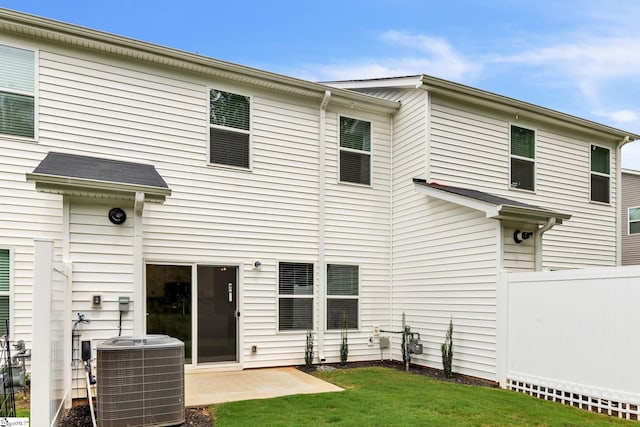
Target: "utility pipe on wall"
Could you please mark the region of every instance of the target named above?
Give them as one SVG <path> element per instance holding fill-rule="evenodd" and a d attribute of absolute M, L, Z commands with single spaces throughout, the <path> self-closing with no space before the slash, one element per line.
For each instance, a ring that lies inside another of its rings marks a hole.
<path fill-rule="evenodd" d="M 542 237 L 544 233 L 552 228 L 556 223 L 556 217 L 551 217 L 546 224 L 536 230 L 535 235 L 535 271 L 542 271 L 543 265 Z"/>
<path fill-rule="evenodd" d="M 318 305 L 317 345 L 318 353 L 318 358 L 320 362 L 325 362 L 324 345 L 325 311 L 326 282 L 325 247 L 325 228 L 326 182 L 326 167 L 325 163 L 326 151 L 326 109 L 329 103 L 331 96 L 331 91 L 326 90 L 320 106 L 319 128 L 319 158 L 318 199 L 318 263 L 319 272 L 318 277 Z"/>

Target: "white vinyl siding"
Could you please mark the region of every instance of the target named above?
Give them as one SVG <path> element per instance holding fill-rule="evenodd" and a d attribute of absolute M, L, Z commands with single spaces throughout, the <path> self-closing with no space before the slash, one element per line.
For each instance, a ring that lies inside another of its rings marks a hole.
<path fill-rule="evenodd" d="M 509 114 L 444 98 L 439 96 L 432 96 L 430 130 L 430 180 L 449 185 L 471 188 L 572 215 L 570 219 L 545 233 L 543 247 L 543 268 L 554 269 L 581 268 L 616 265 L 616 204 L 590 203 L 589 151 L 593 136 L 584 134 L 519 117 L 518 126 L 536 130 L 536 193 L 509 191 L 505 183 L 509 181 L 509 164 L 505 159 L 509 158 L 509 126 L 515 118 Z M 616 201 L 615 174 L 610 174 L 611 201 Z M 611 165 L 615 165 L 615 151 L 611 150 Z M 600 141 L 600 146 L 612 149 L 606 142 Z"/>
<path fill-rule="evenodd" d="M 591 161 L 590 176 L 590 200 L 595 202 L 610 203 L 610 190 L 611 186 L 610 181 L 610 149 L 595 145 L 591 145 L 590 156 Z"/>
<path fill-rule="evenodd" d="M 280 262 L 278 276 L 278 325 L 280 331 L 301 330 L 314 329 L 313 318 L 313 301 L 314 289 L 313 264 L 305 263 L 300 263 Z"/>
<path fill-rule="evenodd" d="M 328 264 L 327 269 L 327 329 L 341 329 L 345 326 L 349 329 L 357 329 L 359 316 L 358 314 L 359 276 L 359 268 L 355 265 L 348 265 Z"/>
<path fill-rule="evenodd" d="M 622 248 L 621 261 L 621 265 L 640 265 L 640 230 L 636 233 L 631 232 L 640 228 L 640 172 L 632 171 L 622 171 L 622 182 L 621 219 L 624 225 L 621 235 L 621 250 Z"/>
<path fill-rule="evenodd" d="M 35 85 L 35 52 L 33 51 L 0 44 L 0 134 L 29 138 L 33 138 L 35 133 L 34 125 Z"/>

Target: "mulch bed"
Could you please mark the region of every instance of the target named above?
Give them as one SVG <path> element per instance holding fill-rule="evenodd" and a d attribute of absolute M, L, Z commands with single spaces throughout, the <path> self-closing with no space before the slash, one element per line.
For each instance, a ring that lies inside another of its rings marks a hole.
<path fill-rule="evenodd" d="M 408 372 L 443 381 L 475 386 L 498 387 L 498 383 L 482 379 L 454 373 L 451 378 L 446 378 L 442 370 L 411 364 Z M 369 361 L 365 362 L 350 362 L 344 365 L 337 363 L 330 364 L 314 365 L 310 368 L 303 366 L 296 367 L 302 371 L 307 373 L 319 370 L 346 369 L 360 367 L 387 367 L 404 371 L 405 367 L 404 363 L 395 361 Z M 91 419 L 90 410 L 88 404 L 75 406 L 66 413 L 59 427 L 84 427 L 91 426 Z M 185 423 L 178 427 L 212 427 L 214 424 L 212 414 L 205 408 L 187 408 L 185 412 Z"/>

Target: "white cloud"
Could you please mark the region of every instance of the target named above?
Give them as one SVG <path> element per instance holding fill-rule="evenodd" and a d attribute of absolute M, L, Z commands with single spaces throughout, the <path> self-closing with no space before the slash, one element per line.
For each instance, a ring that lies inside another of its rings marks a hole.
<path fill-rule="evenodd" d="M 640 141 L 636 141 L 625 145 L 622 149 L 622 167 L 626 169 L 630 169 L 640 171 Z"/>
<path fill-rule="evenodd" d="M 608 112 L 606 111 L 597 111 L 596 114 L 600 116 L 605 117 L 611 121 L 620 124 L 631 123 L 640 121 L 640 116 L 637 112 L 626 109 L 621 110 L 613 111 Z"/>
<path fill-rule="evenodd" d="M 471 79 L 481 71 L 481 65 L 474 63 L 463 56 L 446 40 L 419 34 L 413 34 L 397 31 L 386 31 L 379 36 L 380 40 L 401 51 L 397 56 L 390 56 L 375 59 L 365 58 L 349 58 L 349 60 L 331 64 L 313 64 L 306 66 L 304 71 L 293 73 L 304 78 L 324 81 L 392 77 L 423 74 L 427 74 L 458 81 Z"/>

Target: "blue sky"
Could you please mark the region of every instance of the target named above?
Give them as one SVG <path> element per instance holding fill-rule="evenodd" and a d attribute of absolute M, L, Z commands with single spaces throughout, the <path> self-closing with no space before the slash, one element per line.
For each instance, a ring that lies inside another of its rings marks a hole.
<path fill-rule="evenodd" d="M 635 23 L 640 22 L 640 2 L 633 0 L 540 0 L 536 1 L 496 0 L 404 0 L 240 1 L 186 0 L 182 1 L 148 0 L 37 0 L 0 0 L 0 7 L 12 9 L 283 74 L 315 81 L 409 75 L 424 73 L 483 89 L 640 134 L 640 34 Z M 640 140 L 623 148 L 623 167 L 640 170 Z"/>

